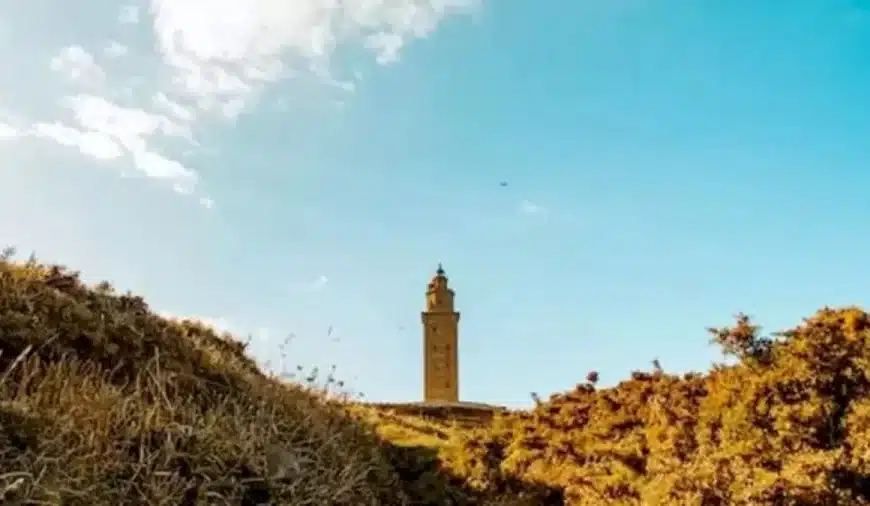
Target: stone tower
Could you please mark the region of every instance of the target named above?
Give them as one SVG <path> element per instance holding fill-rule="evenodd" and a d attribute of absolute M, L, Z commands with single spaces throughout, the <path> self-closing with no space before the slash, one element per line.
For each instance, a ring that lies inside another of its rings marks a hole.
<path fill-rule="evenodd" d="M 429 283 L 426 295 L 426 310 L 422 312 L 424 359 L 424 402 L 459 402 L 458 365 L 458 323 L 461 315 L 454 308 L 454 291 L 449 288 L 448 280 L 440 263 L 436 274 Z"/>

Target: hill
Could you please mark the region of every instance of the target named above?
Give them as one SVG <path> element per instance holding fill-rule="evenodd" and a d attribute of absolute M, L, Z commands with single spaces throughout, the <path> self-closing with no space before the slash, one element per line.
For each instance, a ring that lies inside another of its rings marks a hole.
<path fill-rule="evenodd" d="M 611 388 L 597 388 L 594 373 L 571 390 L 551 396 L 529 411 L 509 411 L 480 406 L 367 405 L 334 399 L 301 385 L 285 383 L 260 371 L 237 340 L 192 321 L 171 321 L 155 315 L 140 296 L 115 293 L 108 284 L 86 287 L 74 272 L 55 266 L 0 260 L 0 503 L 9 504 L 117 505 L 121 504 L 214 505 L 540 505 L 817 506 L 870 504 L 870 315 L 858 308 L 822 309 L 787 332 L 766 336 L 744 315 L 728 328 L 710 329 L 712 340 L 733 358 L 703 374 L 669 374 L 657 364 Z"/>
<path fill-rule="evenodd" d="M 374 426 L 349 411 L 347 406 L 302 385 L 288 384 L 261 372 L 239 341 L 193 321 L 170 321 L 155 314 L 140 296 L 116 293 L 108 283 L 87 287 L 73 271 L 36 262 L 12 263 L 7 255 L 0 260 L 0 504 L 48 504 L 69 506 L 166 505 L 414 505 L 539 504 L 531 486 L 507 497 L 476 491 L 441 467 L 432 448 L 393 444 L 379 436 Z"/>
<path fill-rule="evenodd" d="M 591 381 L 538 403 L 534 410 L 496 415 L 490 424 L 459 430 L 441 424 L 437 446 L 441 461 L 469 484 L 487 490 L 502 490 L 506 483 L 535 482 L 563 491 L 566 504 L 588 506 L 623 505 L 748 506 L 752 505 L 811 506 L 870 504 L 870 316 L 859 308 L 824 309 L 790 330 L 767 337 L 744 315 L 731 327 L 711 330 L 712 340 L 735 359 L 733 365 L 719 365 L 707 374 L 668 375 L 657 363 L 650 372 L 637 371 L 613 388 L 598 389 L 594 384 L 597 374 L 589 374 Z M 413 439 L 411 423 L 403 430 L 380 428 L 394 440 Z M 397 427 L 397 422 L 385 420 L 382 427 Z M 429 420 L 427 430 L 438 429 L 436 421 Z"/>

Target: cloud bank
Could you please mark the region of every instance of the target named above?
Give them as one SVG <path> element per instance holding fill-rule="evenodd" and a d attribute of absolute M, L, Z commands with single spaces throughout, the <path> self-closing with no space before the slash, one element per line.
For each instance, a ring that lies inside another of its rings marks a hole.
<path fill-rule="evenodd" d="M 255 0 L 240 2 L 233 0 L 152 0 L 147 3 L 124 5 L 113 15 L 114 25 L 103 27 L 106 35 L 100 44 L 90 48 L 83 28 L 82 41 L 60 47 L 46 64 L 46 70 L 62 84 L 64 92 L 53 117 L 31 118 L 19 125 L 0 121 L 0 140 L 8 141 L 26 137 L 43 139 L 77 151 L 101 163 L 127 170 L 131 167 L 148 180 L 159 181 L 179 194 L 193 196 L 207 209 L 215 205 L 214 198 L 199 192 L 201 173 L 184 158 L 201 147 L 196 134 L 210 122 L 233 122 L 240 114 L 255 110 L 264 91 L 295 79 L 313 79 L 342 93 L 353 93 L 361 75 L 347 68 L 348 59 L 359 60 L 361 54 L 383 66 L 398 62 L 403 48 L 411 41 L 431 36 L 445 19 L 474 12 L 477 0 Z M 142 33 L 150 33 L 151 46 L 135 42 Z"/>

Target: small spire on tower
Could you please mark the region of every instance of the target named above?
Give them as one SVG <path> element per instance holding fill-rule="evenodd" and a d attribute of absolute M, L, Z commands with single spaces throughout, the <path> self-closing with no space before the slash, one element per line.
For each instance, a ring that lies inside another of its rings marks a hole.
<path fill-rule="evenodd" d="M 439 262 L 438 265 L 438 267 L 436 271 L 436 274 L 440 276 L 444 276 L 445 275 L 445 271 L 444 270 L 441 262 Z"/>

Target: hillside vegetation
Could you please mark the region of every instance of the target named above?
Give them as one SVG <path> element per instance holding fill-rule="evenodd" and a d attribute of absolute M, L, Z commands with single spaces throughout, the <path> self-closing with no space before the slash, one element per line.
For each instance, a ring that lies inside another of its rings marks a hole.
<path fill-rule="evenodd" d="M 0 260 L 0 504 L 117 505 L 470 505 L 693 505 L 698 506 L 743 505 L 814 506 L 870 504 L 870 315 L 857 308 L 823 309 L 788 332 L 766 337 L 743 315 L 731 327 L 711 330 L 712 340 L 735 359 L 704 374 L 674 375 L 656 365 L 611 388 L 597 388 L 596 373 L 570 391 L 553 395 L 530 410 L 500 413 L 477 424 L 414 416 L 381 408 L 331 399 L 302 385 L 289 385 L 261 372 L 238 341 L 192 321 L 170 321 L 155 315 L 139 296 L 115 293 L 106 283 L 89 288 L 63 267 Z"/>
<path fill-rule="evenodd" d="M 140 296 L 115 293 L 107 283 L 86 287 L 75 272 L 35 262 L 11 263 L 6 255 L 0 261 L 0 504 L 86 506 L 298 505 L 325 506 L 484 504 L 539 505 L 535 487 L 512 491 L 508 497 L 475 491 L 440 468 L 433 449 L 387 443 L 360 416 L 349 413 L 346 406 L 304 386 L 284 383 L 259 371 L 240 342 L 193 321 L 171 321 L 154 314 Z"/>
<path fill-rule="evenodd" d="M 719 365 L 707 374 L 672 375 L 664 372 L 658 364 L 649 372 L 637 372 L 614 388 L 596 389 L 597 373 L 570 392 L 554 395 L 528 412 L 516 412 L 495 419 L 490 425 L 449 437 L 439 445 L 440 458 L 455 474 L 463 476 L 470 485 L 496 491 L 506 482 L 535 481 L 564 492 L 565 503 L 578 506 L 631 505 L 693 505 L 698 506 L 743 505 L 813 506 L 870 504 L 870 316 L 859 308 L 823 309 L 792 330 L 765 338 L 746 316 L 740 316 L 733 327 L 710 330 L 713 341 L 736 359 L 734 366 Z M 410 437 L 407 432 L 394 438 Z"/>

